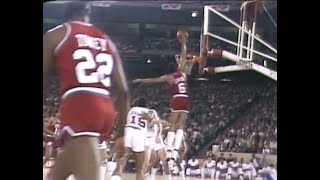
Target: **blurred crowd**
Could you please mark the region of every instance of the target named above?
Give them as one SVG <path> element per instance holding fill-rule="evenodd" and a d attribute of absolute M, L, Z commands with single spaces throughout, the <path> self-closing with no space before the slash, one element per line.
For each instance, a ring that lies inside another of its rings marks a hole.
<path fill-rule="evenodd" d="M 152 50 L 163 51 L 176 52 L 181 50 L 181 46 L 176 38 L 172 39 L 164 38 L 152 38 L 136 39 L 120 38 L 116 38 L 114 39 L 115 41 L 117 46 L 120 50 L 121 51 L 126 51 L 130 50 L 135 51 L 147 50 L 145 51 Z M 198 39 L 189 39 L 187 44 L 187 48 L 189 52 L 196 53 L 198 53 L 200 49 L 200 40 Z M 221 41 L 214 41 L 209 44 L 210 47 L 220 48 L 221 47 L 227 47 L 227 49 L 224 49 L 233 52 L 235 51 L 235 47 L 229 46 L 225 43 Z"/>
<path fill-rule="evenodd" d="M 212 151 L 231 152 L 261 153 L 272 154 L 277 154 L 277 90 L 276 85 L 271 85 L 257 94 L 254 104 L 249 108 L 247 112 L 240 116 L 235 123 L 228 127 L 223 131 L 219 133 L 218 137 L 215 140 L 212 147 Z"/>
<path fill-rule="evenodd" d="M 188 157 L 198 152 L 205 147 L 217 152 L 232 152 L 267 153 L 276 154 L 277 144 L 277 89 L 276 84 L 272 83 L 265 85 L 243 85 L 231 82 L 203 83 L 198 82 L 190 87 L 191 102 L 192 102 L 189 116 L 185 132 L 187 144 L 193 144 L 188 149 Z M 132 88 L 132 97 L 145 96 L 149 101 L 149 106 L 157 110 L 161 118 L 168 119 L 170 112 L 169 105 L 169 92 L 165 86 L 157 85 L 137 85 Z M 43 102 L 43 115 L 45 119 L 57 112 L 59 103 L 59 87 L 57 79 L 53 78 L 50 83 L 48 96 L 44 97 Z"/>

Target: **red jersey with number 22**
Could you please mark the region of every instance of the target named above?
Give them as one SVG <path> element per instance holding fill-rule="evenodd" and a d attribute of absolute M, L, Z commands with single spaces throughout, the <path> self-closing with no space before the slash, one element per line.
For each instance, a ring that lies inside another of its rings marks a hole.
<path fill-rule="evenodd" d="M 62 133 L 67 132 L 73 136 L 79 136 L 83 135 L 94 136 L 109 136 L 115 121 L 115 112 L 113 103 L 110 98 L 111 94 L 111 79 L 115 63 L 114 50 L 110 45 L 111 41 L 108 36 L 99 29 L 90 24 L 75 21 L 62 24 L 66 27 L 66 33 L 64 39 L 59 43 L 54 52 L 56 58 L 56 62 L 60 79 L 62 95 L 62 104 L 60 109 L 62 126 L 63 126 Z"/>

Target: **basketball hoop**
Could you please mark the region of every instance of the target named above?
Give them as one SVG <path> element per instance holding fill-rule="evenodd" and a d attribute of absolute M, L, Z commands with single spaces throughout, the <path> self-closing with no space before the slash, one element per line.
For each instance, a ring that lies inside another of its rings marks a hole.
<path fill-rule="evenodd" d="M 258 63 L 255 59 L 254 55 L 264 58 L 264 59 L 272 62 L 277 63 L 277 49 L 273 47 L 265 41 L 259 37 L 256 31 L 256 24 L 258 13 L 259 8 L 263 8 L 260 0 L 251 0 L 243 3 L 240 9 L 240 25 L 220 12 L 209 6 L 204 6 L 204 18 L 203 23 L 202 34 L 200 38 L 200 57 L 203 57 L 203 61 L 199 65 L 199 73 L 203 75 L 206 62 L 207 56 L 212 56 L 218 58 L 223 58 L 231 61 L 236 63 L 236 65 L 232 65 L 219 67 L 215 67 L 214 73 L 249 70 L 251 69 L 268 77 L 276 81 L 277 81 L 277 71 L 272 69 L 265 63 L 262 65 Z M 212 15 L 222 19 L 238 29 L 238 41 L 232 41 L 214 33 L 214 32 L 209 28 L 213 26 L 209 24 L 213 19 Z M 223 49 L 218 49 L 214 48 L 211 50 L 209 50 L 208 43 L 208 37 L 218 40 L 222 41 L 228 44 L 236 47 L 236 53 L 232 53 L 227 51 Z M 255 45 L 256 41 L 262 45 L 272 53 L 268 54 L 255 49 Z M 271 16 L 269 12 L 265 10 L 271 21 L 276 28 L 276 22 Z"/>

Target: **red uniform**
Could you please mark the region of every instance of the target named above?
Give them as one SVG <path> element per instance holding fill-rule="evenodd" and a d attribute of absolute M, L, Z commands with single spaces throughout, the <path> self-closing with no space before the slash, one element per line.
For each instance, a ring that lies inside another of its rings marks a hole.
<path fill-rule="evenodd" d="M 115 63 L 113 52 L 108 45 L 111 42 L 107 35 L 93 25 L 76 21 L 64 23 L 67 29 L 65 37 L 56 48 L 54 52 L 57 58 L 57 66 L 60 77 L 62 92 L 62 103 L 60 108 L 62 127 L 61 133 L 67 133 L 72 136 L 100 136 L 104 139 L 108 137 L 112 131 L 116 117 L 114 105 L 111 99 L 111 79 Z"/>
<path fill-rule="evenodd" d="M 188 91 L 186 79 L 180 72 L 177 72 L 172 74 L 173 78 L 174 76 L 174 82 L 171 86 L 171 94 L 172 96 L 170 100 L 170 107 L 172 112 L 188 112 L 190 104 L 188 95 Z"/>
<path fill-rule="evenodd" d="M 45 137 L 45 142 L 46 144 L 51 143 L 54 149 L 59 148 L 61 144 L 59 140 L 55 139 L 55 137 L 54 136 L 50 134 L 46 134 Z M 60 132 L 61 128 L 61 125 L 59 121 L 58 120 L 54 120 L 56 121 L 48 127 L 49 130 L 55 133 L 53 134 L 57 136 L 58 136 Z"/>

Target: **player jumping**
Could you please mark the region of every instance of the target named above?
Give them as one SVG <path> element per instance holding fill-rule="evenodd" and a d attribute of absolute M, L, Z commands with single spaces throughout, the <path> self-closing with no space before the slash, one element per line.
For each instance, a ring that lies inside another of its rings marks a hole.
<path fill-rule="evenodd" d="M 187 34 L 178 36 L 180 41 L 183 45 L 182 46 L 181 59 L 177 59 L 178 67 L 175 67 L 175 72 L 171 74 L 160 76 L 162 77 L 154 78 L 139 79 L 133 80 L 133 83 L 155 84 L 162 83 L 170 85 L 171 93 L 170 106 L 171 110 L 170 121 L 171 125 L 167 135 L 167 144 L 169 149 L 173 149 L 175 155 L 177 155 L 180 148 L 181 142 L 184 134 L 183 130 L 188 116 L 189 104 L 189 100 L 187 82 L 185 71 L 183 58 L 186 58 L 186 46 L 185 46 L 187 39 Z"/>

